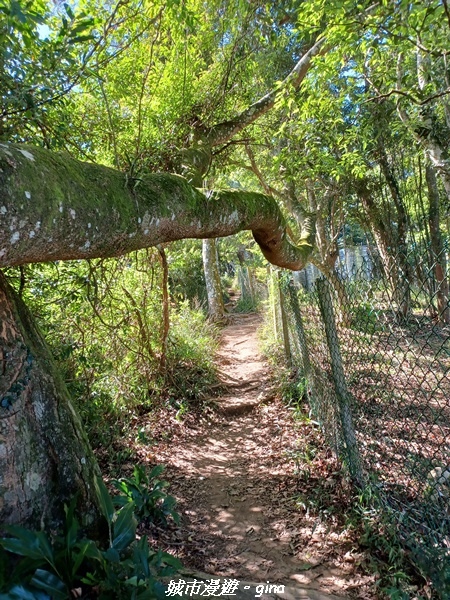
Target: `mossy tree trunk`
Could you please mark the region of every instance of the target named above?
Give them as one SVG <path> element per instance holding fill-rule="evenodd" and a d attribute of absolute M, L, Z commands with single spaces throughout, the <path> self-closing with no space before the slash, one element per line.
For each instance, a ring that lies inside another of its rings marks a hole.
<path fill-rule="evenodd" d="M 7 283 L 6 278 L 0 273 L 0 356 L 1 360 L 0 381 L 0 525 L 22 523 L 36 529 L 43 527 L 52 529 L 62 522 L 64 511 L 64 503 L 68 503 L 76 495 L 87 526 L 96 530 L 98 511 L 96 480 L 99 471 L 78 417 L 70 401 L 63 382 L 56 371 L 52 358 L 25 305 Z"/>
<path fill-rule="evenodd" d="M 124 174 L 113 169 L 90 163 L 84 163 L 63 154 L 54 153 L 41 148 L 0 144 L 0 268 L 38 262 L 58 260 L 115 257 L 143 248 L 187 238 L 213 238 L 229 236 L 244 230 L 250 230 L 267 260 L 278 266 L 291 269 L 301 269 L 307 261 L 312 249 L 306 242 L 294 247 L 287 238 L 284 218 L 273 198 L 258 193 L 239 191 L 220 191 L 205 195 L 181 176 L 168 174 L 152 174 L 130 183 Z"/>

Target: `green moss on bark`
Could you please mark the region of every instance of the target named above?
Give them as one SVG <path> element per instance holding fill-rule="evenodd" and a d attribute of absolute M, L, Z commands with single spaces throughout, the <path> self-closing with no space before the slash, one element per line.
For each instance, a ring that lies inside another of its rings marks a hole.
<path fill-rule="evenodd" d="M 239 191 L 204 194 L 194 188 L 182 177 L 169 174 L 152 174 L 137 180 L 127 180 L 125 175 L 107 167 L 77 161 L 66 155 L 52 153 L 42 148 L 22 147 L 0 145 L 0 183 L 3 193 L 0 208 L 0 267 L 43 261 L 116 256 L 141 248 L 185 238 L 202 238 L 223 237 L 250 228 L 268 261 L 280 266 L 296 269 L 303 268 L 310 250 L 291 246 L 284 233 L 284 221 L 275 201 L 265 195 Z"/>

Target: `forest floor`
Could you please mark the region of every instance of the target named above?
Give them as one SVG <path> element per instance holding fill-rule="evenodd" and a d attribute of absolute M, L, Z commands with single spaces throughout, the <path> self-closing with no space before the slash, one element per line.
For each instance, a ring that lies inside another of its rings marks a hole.
<path fill-rule="evenodd" d="M 164 432 L 146 460 L 167 466 L 163 476 L 171 483 L 169 491 L 177 500 L 182 523 L 167 530 L 155 528 L 152 532 L 154 542 L 181 559 L 186 568 L 225 577 L 262 583 L 276 583 L 297 588 L 292 597 L 322 598 L 319 592 L 349 599 L 373 599 L 377 597 L 374 578 L 365 567 L 371 558 L 357 544 L 358 535 L 348 518 L 351 499 L 351 490 L 336 459 L 327 448 L 316 425 L 306 417 L 298 419 L 280 400 L 272 384 L 269 368 L 258 349 L 257 330 L 260 324 L 259 315 L 232 315 L 231 323 L 223 329 L 220 346 L 216 358 L 225 393 L 211 401 L 214 408 L 204 417 L 191 415 L 184 419 L 164 423 Z"/>

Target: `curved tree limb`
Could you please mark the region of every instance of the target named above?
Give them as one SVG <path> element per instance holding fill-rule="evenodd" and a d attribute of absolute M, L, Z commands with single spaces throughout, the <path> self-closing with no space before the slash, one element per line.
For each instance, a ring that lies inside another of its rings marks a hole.
<path fill-rule="evenodd" d="M 54 153 L 42 148 L 0 144 L 0 267 L 16 266 L 27 263 L 116 256 L 146 247 L 185 238 L 204 238 L 225 237 L 246 229 L 251 230 L 266 259 L 275 265 L 295 270 L 303 268 L 313 248 L 308 242 L 295 247 L 287 239 L 283 217 L 274 199 L 262 194 L 238 191 L 212 192 L 206 195 L 190 185 L 183 177 L 169 174 L 153 174 L 130 180 L 124 173 L 99 165 L 78 161 L 66 155 Z"/>
<path fill-rule="evenodd" d="M 313 58 L 327 52 L 326 37 L 321 37 L 314 44 L 301 58 L 296 64 L 281 84 L 269 92 L 251 105 L 231 120 L 213 126 L 208 132 L 206 138 L 208 145 L 211 147 L 228 142 L 232 137 L 244 129 L 259 118 L 273 107 L 279 95 L 283 93 L 288 85 L 291 85 L 294 89 L 298 89 L 313 64 Z"/>

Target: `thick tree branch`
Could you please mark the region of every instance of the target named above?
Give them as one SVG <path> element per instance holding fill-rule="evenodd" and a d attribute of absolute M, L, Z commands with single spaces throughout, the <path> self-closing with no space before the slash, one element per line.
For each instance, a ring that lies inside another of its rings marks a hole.
<path fill-rule="evenodd" d="M 323 54 L 326 50 L 326 39 L 323 37 L 316 41 L 314 45 L 305 53 L 282 83 L 243 111 L 231 120 L 216 125 L 211 128 L 207 135 L 207 143 L 212 147 L 226 142 L 271 109 L 274 105 L 279 95 L 285 91 L 287 84 L 295 88 L 293 89 L 298 89 L 312 65 L 313 58 L 318 55 Z"/>
<path fill-rule="evenodd" d="M 269 185 L 263 176 L 258 166 L 252 149 L 249 144 L 246 144 L 245 147 L 247 155 L 250 161 L 251 166 L 250 169 L 256 176 L 265 193 L 268 195 L 276 196 L 277 197 L 284 201 L 284 195 L 277 189 Z"/>
<path fill-rule="evenodd" d="M 406 97 L 409 100 L 414 104 L 418 106 L 424 106 L 429 103 L 436 99 L 440 98 L 444 96 L 450 95 L 450 88 L 446 88 L 446 89 L 436 93 L 429 96 L 423 100 L 419 100 L 412 95 L 402 90 L 398 89 L 393 89 L 386 93 L 375 96 L 370 98 L 362 103 L 377 102 L 386 99 L 394 95 Z"/>
<path fill-rule="evenodd" d="M 297 247 L 290 244 L 286 236 L 284 220 L 274 199 L 261 194 L 237 191 L 212 192 L 206 196 L 193 187 L 183 177 L 167 174 L 156 174 L 129 181 L 123 173 L 107 167 L 78 161 L 66 155 L 54 153 L 41 148 L 0 144 L 0 267 L 15 266 L 27 263 L 59 260 L 117 256 L 138 249 L 185 238 L 206 238 L 225 237 L 246 229 L 251 230 L 265 257 L 275 265 L 296 270 L 304 267 L 312 248 L 308 243 Z"/>
<path fill-rule="evenodd" d="M 246 145 L 246 151 L 251 163 L 251 169 L 258 179 L 266 194 L 278 197 L 284 205 L 294 216 L 300 229 L 300 241 L 314 245 L 316 230 L 316 213 L 312 214 L 307 212 L 295 196 L 294 190 L 286 191 L 282 192 L 271 186 L 266 182 L 258 166 L 252 150 L 249 145 Z M 290 230 L 287 230 L 292 241 L 296 239 Z"/>

